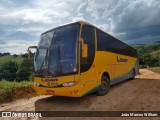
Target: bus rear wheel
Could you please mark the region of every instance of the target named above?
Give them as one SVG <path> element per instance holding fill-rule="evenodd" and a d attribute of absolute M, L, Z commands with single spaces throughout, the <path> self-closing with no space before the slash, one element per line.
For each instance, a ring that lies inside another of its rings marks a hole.
<path fill-rule="evenodd" d="M 102 96 L 106 95 L 109 91 L 110 87 L 110 81 L 108 77 L 104 76 L 102 76 L 101 81 L 101 86 L 100 90 L 96 92 L 98 94 L 96 95 Z"/>

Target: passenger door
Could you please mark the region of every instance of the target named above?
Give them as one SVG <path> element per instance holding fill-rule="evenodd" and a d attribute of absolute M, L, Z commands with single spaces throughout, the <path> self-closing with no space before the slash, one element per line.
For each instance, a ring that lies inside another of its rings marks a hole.
<path fill-rule="evenodd" d="M 94 27 L 87 25 L 83 25 L 81 33 L 81 37 L 84 41 L 85 42 L 83 43 L 88 45 L 88 56 L 86 58 L 82 57 L 82 49 L 80 48 L 81 49 L 80 52 L 81 50 L 80 57 L 80 74 L 81 72 L 80 77 L 81 81 L 84 85 L 85 86 L 83 90 L 84 93 L 90 90 L 98 85 L 97 80 L 98 82 L 98 76 L 97 78 L 98 73 L 97 73 L 95 68 L 94 66 L 95 50 L 96 46 L 95 45 L 95 31 Z"/>

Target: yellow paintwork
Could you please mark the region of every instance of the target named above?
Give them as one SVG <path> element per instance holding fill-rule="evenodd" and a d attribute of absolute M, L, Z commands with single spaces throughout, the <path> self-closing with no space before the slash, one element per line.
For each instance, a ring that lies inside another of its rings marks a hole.
<path fill-rule="evenodd" d="M 134 58 L 109 52 L 105 52 L 97 51 L 96 53 L 94 62 L 92 66 L 87 72 L 81 73 L 81 75 L 77 74 L 78 75 L 65 76 L 56 78 L 54 79 L 58 79 L 58 85 L 59 85 L 66 82 L 73 81 L 78 81 L 77 85 L 69 87 L 50 88 L 47 88 L 48 85 L 47 82 L 42 82 L 42 78 L 35 77 L 35 82 L 47 87 L 35 87 L 35 91 L 39 94 L 46 94 L 46 90 L 53 90 L 54 92 L 54 94 L 52 95 L 61 96 L 80 97 L 95 87 L 101 84 L 101 77 L 104 72 L 108 72 L 111 80 L 117 77 L 129 72 L 133 67 L 136 61 L 136 58 Z M 118 63 L 117 60 L 117 56 L 123 57 L 128 59 L 128 63 Z M 78 91 L 79 92 L 74 92 L 74 91 Z"/>
<path fill-rule="evenodd" d="M 58 79 L 58 85 L 60 85 L 63 83 L 71 81 L 77 81 L 77 84 L 73 86 L 67 87 L 59 87 L 51 88 L 46 86 L 48 86 L 48 82 L 42 82 L 42 78 L 36 77 L 35 76 L 34 81 L 46 87 L 36 87 L 35 85 L 35 90 L 37 94 L 47 94 L 46 91 L 47 90 L 53 90 L 54 92 L 55 93 L 51 95 L 61 96 L 80 97 L 97 86 L 99 86 L 101 83 L 101 77 L 104 72 L 106 72 L 109 74 L 110 78 L 110 80 L 114 80 L 113 79 L 128 73 L 128 72 L 132 70 L 137 60 L 137 58 L 135 58 L 127 56 L 109 52 L 101 51 L 97 51 L 97 46 L 95 47 L 96 53 L 95 51 L 95 56 L 93 64 L 89 70 L 83 73 L 78 72 L 76 75 L 72 75 L 59 77 L 54 78 L 54 79 Z M 121 57 L 129 60 L 127 61 L 129 62 L 117 62 L 117 56 L 121 58 Z M 79 58 L 78 60 L 78 67 L 80 72 L 80 60 Z M 82 24 L 80 25 L 86 24 L 88 24 L 84 22 L 79 22 Z M 79 55 L 78 55 L 80 59 L 80 51 L 81 50 L 78 50 Z M 95 40 L 95 44 L 97 45 L 97 40 Z M 80 34 L 81 32 L 82 27 L 81 25 Z M 95 37 L 96 35 L 96 29 L 95 31 Z"/>
<path fill-rule="evenodd" d="M 78 83 L 76 85 L 68 87 L 62 87 L 52 88 L 48 87 L 48 83 L 47 85 L 48 82 L 42 82 L 42 78 L 35 77 L 35 82 L 39 83 L 44 86 L 47 86 L 45 87 L 39 87 L 35 86 L 35 90 L 37 94 L 40 94 L 47 95 L 46 90 L 53 90 L 54 92 L 55 93 L 50 95 L 63 96 L 69 96 L 80 97 L 82 93 L 81 92 L 81 88 L 80 90 L 81 86 L 80 86 L 81 84 L 79 80 Z M 76 82 L 77 80 L 77 75 L 72 76 L 74 75 L 71 76 L 61 77 L 58 78 L 58 83 L 59 85 L 66 82 L 75 80 Z"/>
<path fill-rule="evenodd" d="M 37 49 L 37 46 L 30 46 L 28 49 L 28 60 L 30 61 L 31 56 L 30 58 L 31 51 L 29 50 L 32 48 Z"/>

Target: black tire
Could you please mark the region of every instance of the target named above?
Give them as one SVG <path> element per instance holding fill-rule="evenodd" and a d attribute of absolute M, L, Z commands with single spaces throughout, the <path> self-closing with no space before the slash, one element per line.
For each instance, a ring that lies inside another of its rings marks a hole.
<path fill-rule="evenodd" d="M 135 70 L 132 70 L 132 76 L 131 80 L 135 80 L 135 76 L 136 76 Z"/>
<path fill-rule="evenodd" d="M 106 95 L 109 91 L 110 87 L 110 81 L 108 77 L 104 76 L 102 76 L 101 81 L 101 89 L 95 93 L 97 93 L 97 95 L 102 96 Z"/>

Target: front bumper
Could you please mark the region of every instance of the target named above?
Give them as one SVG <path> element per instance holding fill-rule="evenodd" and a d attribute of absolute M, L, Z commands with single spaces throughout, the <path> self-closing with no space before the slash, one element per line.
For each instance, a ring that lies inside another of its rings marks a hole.
<path fill-rule="evenodd" d="M 81 97 L 82 95 L 82 88 L 81 90 L 79 85 L 74 85 L 76 86 L 63 87 L 51 88 L 34 86 L 35 90 L 35 91 L 37 94 L 46 95 L 61 96 L 76 97 Z"/>

